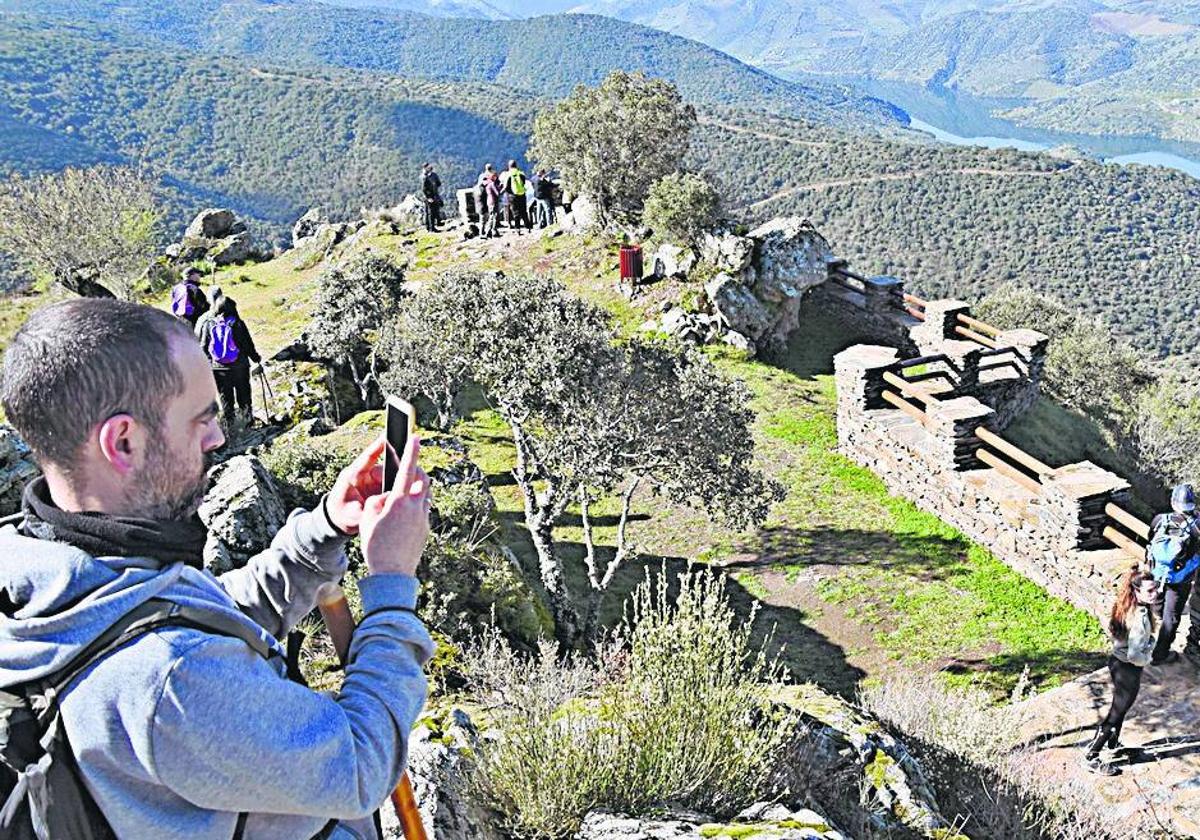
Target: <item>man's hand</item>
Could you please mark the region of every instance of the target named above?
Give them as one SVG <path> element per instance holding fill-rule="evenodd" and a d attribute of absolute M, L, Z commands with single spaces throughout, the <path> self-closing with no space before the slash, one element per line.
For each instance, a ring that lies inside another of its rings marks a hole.
<path fill-rule="evenodd" d="M 431 505 L 431 486 L 428 478 L 417 464 L 420 446 L 417 437 L 411 437 L 401 460 L 395 485 L 389 493 L 369 496 L 364 503 L 360 517 L 362 547 L 368 570 L 372 574 L 398 573 L 414 576 L 429 532 L 429 513 Z"/>
<path fill-rule="evenodd" d="M 377 463 L 387 448 L 385 437 L 380 436 L 348 466 L 342 470 L 326 498 L 326 511 L 332 523 L 349 536 L 358 533 L 365 503 L 371 497 L 382 493 L 384 469 L 382 463 Z"/>

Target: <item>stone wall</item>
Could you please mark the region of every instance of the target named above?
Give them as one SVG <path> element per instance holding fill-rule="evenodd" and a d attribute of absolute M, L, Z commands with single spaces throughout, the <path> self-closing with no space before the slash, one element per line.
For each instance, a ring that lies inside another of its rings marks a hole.
<path fill-rule="evenodd" d="M 950 397 L 927 405 L 919 418 L 894 407 L 881 397 L 887 388 L 883 374 L 900 372 L 900 354 L 895 348 L 860 344 L 835 356 L 839 451 L 881 477 L 891 492 L 914 502 L 993 552 L 998 558 L 1051 593 L 1101 617 L 1111 605 L 1113 580 L 1132 562 L 1129 556 L 1111 547 L 1101 535 L 1105 522 L 1104 506 L 1109 502 L 1128 503 L 1129 485 L 1119 477 L 1087 461 L 1059 467 L 1032 480 L 1021 481 L 982 463 L 978 457 L 980 443 L 975 431 L 982 425 L 993 429 L 998 413 L 973 396 Z"/>
<path fill-rule="evenodd" d="M 831 262 L 828 280 L 811 291 L 805 303 L 805 317 L 828 318 L 845 325 L 853 334 L 870 336 L 873 342 L 898 349 L 905 357 L 939 357 L 925 363 L 923 377 L 957 396 L 973 396 L 996 412 L 988 424 L 997 431 L 1005 428 L 1032 406 L 1039 394 L 1049 340 L 1043 333 L 1024 329 L 1005 330 L 985 337 L 995 348 L 963 336 L 958 329 L 965 326 L 960 317 L 970 318 L 970 304 L 952 299 L 925 301 L 913 306 L 905 302 L 903 280 L 889 276 L 862 276 L 846 274 L 844 262 Z"/>

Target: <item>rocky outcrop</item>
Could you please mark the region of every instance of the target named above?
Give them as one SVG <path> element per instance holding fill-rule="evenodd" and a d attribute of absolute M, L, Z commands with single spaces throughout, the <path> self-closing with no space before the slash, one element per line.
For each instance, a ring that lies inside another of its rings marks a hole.
<path fill-rule="evenodd" d="M 409 741 L 408 770 L 424 826 L 430 838 L 438 840 L 501 840 L 506 836 L 498 829 L 499 817 L 469 794 L 470 756 L 478 751 L 479 733 L 467 713 L 456 707 L 444 716 L 426 716 L 415 726 Z M 404 840 L 394 809 L 388 805 L 381 810 L 384 840 Z"/>
<path fill-rule="evenodd" d="M 799 325 L 801 303 L 807 291 L 825 282 L 833 256 L 826 242 L 806 220 L 792 217 L 773 220 L 744 236 L 727 229 L 706 233 L 697 246 L 697 251 L 670 244 L 660 246 L 654 256 L 654 274 L 659 278 L 680 277 L 695 273 L 698 264 L 715 273 L 705 284 L 705 292 L 719 326 L 718 330 L 698 330 L 706 333 L 705 341 L 723 340 L 752 354 L 781 350 Z M 650 327 L 671 334 L 690 336 L 697 332 L 694 325 L 665 324 Z"/>
<path fill-rule="evenodd" d="M 689 247 L 675 245 L 669 243 L 659 246 L 652 259 L 652 272 L 654 276 L 661 278 L 682 278 L 687 276 L 695 266 L 698 258 L 694 250 Z"/>
<path fill-rule="evenodd" d="M 37 475 L 39 471 L 28 446 L 11 426 L 0 424 L 0 517 L 15 513 L 20 509 L 22 492 L 25 484 Z"/>
<path fill-rule="evenodd" d="M 188 226 L 181 241 L 168 247 L 165 254 L 175 263 L 187 263 L 205 260 L 219 266 L 231 265 L 260 257 L 261 255 L 244 223 L 238 220 L 233 211 L 226 208 L 210 208 L 200 211 Z"/>
<path fill-rule="evenodd" d="M 293 248 L 299 245 L 301 240 L 306 239 L 314 235 L 320 226 L 327 222 L 319 207 L 312 207 L 294 223 L 292 230 L 292 242 Z"/>
<path fill-rule="evenodd" d="M 243 455 L 233 458 L 213 468 L 209 474 L 209 490 L 198 513 L 210 532 L 204 551 L 205 568 L 216 575 L 244 565 L 252 556 L 265 549 L 286 520 L 287 512 L 279 491 L 271 475 L 255 456 Z"/>
<path fill-rule="evenodd" d="M 783 788 L 810 801 L 821 802 L 841 823 L 851 827 L 861 825 L 882 836 L 954 837 L 950 825 L 941 814 L 934 792 L 916 758 L 878 722 L 850 704 L 809 684 L 789 688 L 783 699 L 801 715 L 802 733 L 793 744 L 792 755 L 779 782 Z"/>
<path fill-rule="evenodd" d="M 645 819 L 599 811 L 588 814 L 576 836 L 577 840 L 702 840 L 708 838 L 753 838 L 757 840 L 846 840 L 847 836 L 833 827 L 830 820 L 810 808 L 793 812 L 782 805 L 763 802 L 755 804 L 741 813 L 731 823 L 721 823 L 703 815 L 675 812 L 659 818 Z"/>

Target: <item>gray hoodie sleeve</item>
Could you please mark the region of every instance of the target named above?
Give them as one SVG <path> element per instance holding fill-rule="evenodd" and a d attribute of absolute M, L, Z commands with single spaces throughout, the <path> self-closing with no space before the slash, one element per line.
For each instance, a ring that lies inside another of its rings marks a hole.
<path fill-rule="evenodd" d="M 199 807 L 225 811 L 247 811 L 257 815 L 300 815 L 343 820 L 361 819 L 376 810 L 397 784 L 405 763 L 407 738 L 426 698 L 427 684 L 422 668 L 433 653 L 433 642 L 415 614 L 417 579 L 399 574 L 371 575 L 360 581 L 365 618 L 354 634 L 344 684 L 333 699 L 284 679 L 238 640 L 206 636 L 176 659 L 165 682 L 152 720 L 151 753 L 154 773 L 176 794 Z"/>
<path fill-rule="evenodd" d="M 336 531 L 325 512 L 323 498 L 316 511 L 295 510 L 274 538 L 269 548 L 250 559 L 246 566 L 221 575 L 218 580 L 242 611 L 277 638 L 281 638 L 314 608 L 318 588 L 324 583 L 341 579 L 348 567 L 344 549 L 347 538 Z"/>

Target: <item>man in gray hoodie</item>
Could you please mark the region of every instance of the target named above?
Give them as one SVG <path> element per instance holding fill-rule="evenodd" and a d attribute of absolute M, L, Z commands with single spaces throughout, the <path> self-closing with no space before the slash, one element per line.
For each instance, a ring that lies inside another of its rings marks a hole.
<path fill-rule="evenodd" d="M 428 531 L 429 481 L 417 465 L 418 443 L 412 440 L 391 493 L 382 492 L 382 439 L 366 450 L 341 474 L 316 511 L 295 511 L 267 549 L 243 568 L 215 577 L 201 567 L 205 529 L 195 514 L 205 488 L 205 455 L 223 444 L 215 384 L 206 358 L 185 323 L 153 308 L 111 300 L 81 299 L 38 310 L 19 331 L 6 351 L 0 400 L 9 419 L 32 448 L 45 474 L 26 489 L 22 523 L 0 528 L 0 689 L 52 674 L 123 615 L 153 597 L 218 614 L 249 627 L 272 647 L 313 607 L 317 588 L 346 572 L 344 545 L 352 534 L 361 538 L 368 574 L 359 581 L 364 615 L 354 635 L 342 690 L 330 697 L 286 679 L 280 658 L 264 659 L 239 638 L 174 625 L 151 631 L 93 663 L 59 696 L 62 719 L 83 782 L 118 838 L 225 840 L 234 837 L 298 840 L 329 830 L 332 837 L 361 838 L 374 834 L 369 818 L 395 787 L 405 765 L 407 737 L 427 694 L 424 666 L 434 647 L 415 611 L 418 584 L 414 575 Z"/>

